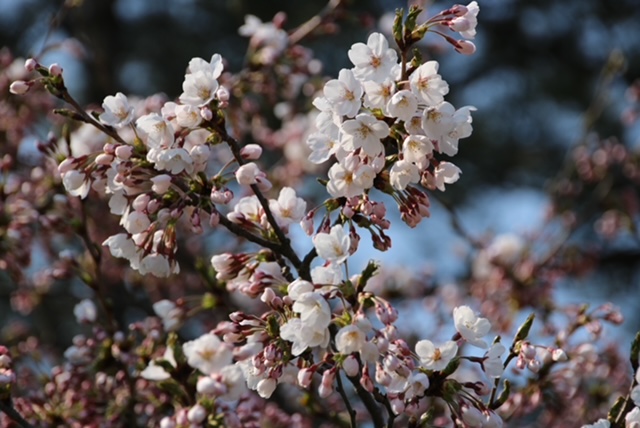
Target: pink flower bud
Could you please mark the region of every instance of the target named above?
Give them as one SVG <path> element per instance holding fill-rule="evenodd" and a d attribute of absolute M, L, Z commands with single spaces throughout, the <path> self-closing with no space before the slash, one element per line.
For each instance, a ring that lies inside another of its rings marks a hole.
<path fill-rule="evenodd" d="M 111 165 L 111 164 L 113 160 L 113 156 L 105 153 L 102 153 L 96 157 L 95 162 L 98 165 L 107 165 L 105 166 Z"/>
<path fill-rule="evenodd" d="M 188 421 L 194 424 L 201 424 L 205 420 L 207 416 L 207 411 L 201 404 L 197 404 L 191 408 L 187 413 L 187 417 Z"/>
<path fill-rule="evenodd" d="M 49 72 L 51 76 L 58 77 L 62 75 L 63 70 L 61 66 L 57 63 L 54 63 L 49 66 Z"/>
<path fill-rule="evenodd" d="M 171 183 L 171 176 L 166 174 L 163 174 L 150 178 L 153 183 L 152 187 L 152 191 L 153 191 L 159 195 L 163 195 L 169 190 Z"/>
<path fill-rule="evenodd" d="M 461 16 L 465 15 L 468 11 L 467 7 L 463 5 L 456 4 L 451 8 L 449 10 L 450 13 L 456 16 Z"/>
<path fill-rule="evenodd" d="M 131 156 L 133 152 L 133 147 L 131 146 L 125 145 L 121 145 L 117 147 L 116 146 L 115 153 L 116 155 L 119 159 L 124 160 L 128 160 Z"/>
<path fill-rule="evenodd" d="M 243 159 L 250 160 L 255 160 L 259 159 L 262 153 L 262 149 L 259 145 L 255 144 L 249 144 L 247 145 L 241 149 L 240 153 Z"/>
<path fill-rule="evenodd" d="M 32 58 L 28 58 L 25 62 L 24 66 L 26 71 L 29 72 L 31 72 L 35 70 L 38 65 L 37 61 L 36 60 Z"/>
<path fill-rule="evenodd" d="M 298 373 L 297 377 L 298 383 L 302 388 L 308 388 L 311 384 L 313 376 L 315 372 L 315 368 L 313 365 L 312 367 L 306 368 L 301 369 Z"/>
<path fill-rule="evenodd" d="M 454 46 L 455 50 L 460 53 L 464 55 L 471 55 L 475 53 L 476 49 L 475 44 L 472 42 L 465 40 L 460 40 Z"/>
<path fill-rule="evenodd" d="M 210 121 L 213 117 L 213 114 L 210 108 L 206 107 L 202 107 L 204 108 L 201 108 L 200 113 L 201 117 L 206 121 Z"/>
<path fill-rule="evenodd" d="M 351 377 L 357 376 L 359 372 L 359 365 L 356 359 L 353 355 L 350 355 L 343 361 L 342 366 L 343 369 L 346 374 Z"/>
<path fill-rule="evenodd" d="M 12 82 L 9 89 L 10 93 L 17 95 L 22 95 L 28 92 L 31 86 L 29 82 L 27 82 L 20 80 L 19 80 Z"/>
<path fill-rule="evenodd" d="M 220 86 L 216 92 L 216 97 L 219 101 L 224 102 L 228 102 L 230 97 L 230 96 L 229 92 L 226 87 L 222 86 Z"/>
<path fill-rule="evenodd" d="M 133 207 L 135 211 L 142 211 L 146 209 L 148 203 L 149 203 L 150 199 L 149 195 L 145 194 L 139 194 L 134 200 L 132 204 L 132 208 Z"/>
<path fill-rule="evenodd" d="M 321 383 L 318 390 L 319 395 L 321 398 L 325 398 L 333 393 L 333 383 L 335 379 L 335 370 L 327 370 L 323 373 Z"/>

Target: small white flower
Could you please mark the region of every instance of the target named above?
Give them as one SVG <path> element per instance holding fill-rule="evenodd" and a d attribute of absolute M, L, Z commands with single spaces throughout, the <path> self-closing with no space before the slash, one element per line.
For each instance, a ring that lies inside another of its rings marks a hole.
<path fill-rule="evenodd" d="M 449 89 L 448 85 L 437 72 L 438 72 L 439 65 L 437 61 L 428 61 L 416 69 L 410 77 L 410 88 L 414 93 L 430 106 L 436 105 L 442 102 Z"/>
<path fill-rule="evenodd" d="M 362 85 L 355 77 L 351 70 L 343 69 L 339 72 L 339 79 L 334 79 L 327 82 L 324 87 L 323 92 L 325 97 L 331 105 L 334 112 L 341 116 L 354 117 L 360 108 L 363 91 Z"/>
<path fill-rule="evenodd" d="M 352 153 L 340 162 L 333 165 L 328 172 L 329 181 L 327 184 L 327 191 L 334 197 L 346 197 L 348 198 L 360 195 L 367 189 L 372 188 L 376 173 L 371 165 L 363 163 L 358 156 Z"/>
<path fill-rule="evenodd" d="M 474 39 L 476 34 L 477 18 L 479 7 L 476 1 L 473 1 L 466 6 L 467 12 L 462 16 L 456 17 L 448 24 L 450 29 L 460 33 L 460 35 L 466 39 Z"/>
<path fill-rule="evenodd" d="M 78 323 L 90 323 L 95 321 L 97 316 L 97 309 L 95 305 L 91 299 L 85 299 L 80 302 L 74 307 L 74 314 Z"/>
<path fill-rule="evenodd" d="M 159 170 L 170 171 L 173 174 L 178 174 L 183 171 L 184 171 L 190 174 L 193 170 L 193 160 L 187 151 L 183 148 L 175 148 L 160 150 L 153 154 L 157 155 L 152 159 L 147 155 L 148 160 L 155 163 L 154 169 Z M 151 154 L 155 151 L 149 150 L 148 155 Z"/>
<path fill-rule="evenodd" d="M 140 211 L 131 211 L 122 217 L 120 223 L 130 234 L 137 234 L 143 232 L 147 230 L 151 223 L 150 219 L 147 215 Z"/>
<path fill-rule="evenodd" d="M 625 416 L 625 428 L 640 428 L 640 408 L 636 407 L 634 409 Z"/>
<path fill-rule="evenodd" d="M 504 369 L 503 363 L 501 358 L 502 354 L 507 350 L 502 344 L 498 342 L 493 344 L 487 353 L 484 360 L 483 365 L 485 373 L 490 377 L 494 378 L 498 378 L 502 376 Z"/>
<path fill-rule="evenodd" d="M 172 177 L 166 174 L 161 174 L 151 178 L 152 183 L 153 183 L 152 187 L 152 191 L 153 191 L 159 195 L 163 195 L 170 189 Z"/>
<path fill-rule="evenodd" d="M 231 363 L 233 356 L 232 351 L 227 344 L 222 342 L 215 334 L 207 333 L 192 341 L 187 342 L 183 344 L 183 351 L 187 359 L 187 362 L 190 366 L 199 370 L 204 374 L 209 375 L 218 372 Z"/>
<path fill-rule="evenodd" d="M 415 164 L 407 160 L 403 159 L 394 163 L 390 171 L 390 182 L 393 187 L 398 190 L 403 190 L 411 183 L 417 183 L 420 179 L 420 170 Z"/>
<path fill-rule="evenodd" d="M 360 351 L 363 347 L 366 341 L 366 337 L 363 331 L 355 324 L 350 324 L 340 329 L 336 335 L 335 341 L 337 350 L 342 354 L 349 354 Z"/>
<path fill-rule="evenodd" d="M 165 299 L 157 302 L 153 304 L 153 309 L 157 316 L 161 318 L 165 331 L 176 331 L 180 327 L 183 311 L 173 302 L 169 300 Z"/>
<path fill-rule="evenodd" d="M 386 109 L 388 103 L 393 95 L 396 87 L 395 82 L 390 79 L 387 79 L 380 83 L 372 81 L 367 81 L 363 82 L 363 87 L 365 92 L 364 103 L 365 106 L 372 109 L 381 109 L 385 115 L 387 113 Z"/>
<path fill-rule="evenodd" d="M 452 184 L 458 181 L 461 171 L 457 166 L 452 163 L 448 162 L 440 162 L 440 164 L 436 167 L 434 171 L 435 185 L 440 191 L 445 191 L 445 184 Z"/>
<path fill-rule="evenodd" d="M 176 123 L 180 126 L 184 128 L 194 129 L 201 123 L 202 119 L 199 108 L 195 106 L 191 105 L 176 105 L 175 107 Z"/>
<path fill-rule="evenodd" d="M 410 90 L 402 90 L 395 93 L 387 103 L 387 111 L 390 116 L 395 117 L 405 122 L 411 120 L 418 108 L 418 99 Z"/>
<path fill-rule="evenodd" d="M 402 146 L 402 151 L 404 159 L 414 163 L 421 169 L 425 169 L 429 164 L 428 157 L 432 155 L 434 148 L 433 144 L 430 139 L 423 135 L 409 135 L 404 139 Z"/>
<path fill-rule="evenodd" d="M 297 197 L 295 190 L 289 187 L 285 187 L 281 189 L 278 199 L 269 201 L 269 206 L 277 221 L 279 226 L 286 229 L 290 224 L 300 222 L 306 214 L 306 202 L 301 198 Z"/>
<path fill-rule="evenodd" d="M 381 82 L 390 76 L 394 68 L 397 64 L 397 54 L 395 50 L 389 48 L 388 42 L 385 36 L 380 33 L 372 33 L 369 37 L 366 45 L 363 43 L 354 43 L 348 53 L 349 58 L 354 65 L 353 71 L 355 76 L 362 81 L 370 81 Z"/>
<path fill-rule="evenodd" d="M 87 178 L 86 174 L 75 170 L 71 170 L 62 174 L 62 182 L 66 190 L 69 194 L 73 196 L 77 196 L 83 199 L 86 197 L 91 187 L 91 182 Z"/>
<path fill-rule="evenodd" d="M 351 241 L 349 236 L 345 231 L 341 224 L 337 224 L 331 228 L 330 233 L 318 233 L 313 239 L 314 245 L 319 256 L 326 260 L 336 264 L 341 264 L 348 258 Z"/>
<path fill-rule="evenodd" d="M 136 128 L 138 129 L 139 133 L 149 148 L 164 149 L 171 147 L 174 141 L 174 132 L 173 128 L 169 122 L 165 120 L 162 116 L 156 113 L 150 113 L 139 118 L 136 122 Z"/>
<path fill-rule="evenodd" d="M 140 274 L 144 275 L 150 273 L 155 276 L 163 278 L 173 274 L 179 273 L 179 268 L 176 262 L 172 265 L 166 257 L 157 253 L 150 253 L 140 260 L 138 270 Z"/>
<path fill-rule="evenodd" d="M 428 340 L 421 340 L 416 343 L 415 350 L 423 367 L 429 370 L 440 371 L 446 368 L 449 363 L 456 355 L 458 348 L 457 344 L 453 341 L 448 341 L 438 346 Z"/>
<path fill-rule="evenodd" d="M 316 328 L 312 325 L 303 323 L 300 318 L 293 318 L 280 327 L 280 334 L 283 339 L 293 343 L 291 352 L 295 356 L 302 354 L 307 348 L 318 346 L 324 348 L 328 345 L 330 337 L 328 328 Z"/>
<path fill-rule="evenodd" d="M 390 131 L 389 127 L 385 122 L 378 120 L 373 116 L 367 113 L 360 113 L 354 119 L 345 121 L 342 125 L 343 137 L 341 142 L 346 150 L 353 151 L 361 147 L 363 152 L 369 156 L 374 157 L 384 152 L 384 147 L 380 140 L 388 136 Z"/>
<path fill-rule="evenodd" d="M 184 92 L 180 95 L 179 99 L 181 103 L 191 105 L 197 107 L 201 107 L 207 105 L 215 98 L 216 92 L 219 88 L 219 84 L 216 76 L 207 70 L 200 70 L 186 75 L 182 86 Z"/>
<path fill-rule="evenodd" d="M 213 79 L 217 79 L 222 73 L 223 69 L 222 57 L 218 54 L 214 54 L 209 62 L 201 58 L 196 57 L 191 59 L 188 66 L 188 73 L 203 72 L 209 74 Z"/>
<path fill-rule="evenodd" d="M 491 327 L 489 321 L 485 318 L 477 317 L 473 311 L 469 306 L 460 306 L 453 309 L 454 324 L 456 329 L 460 334 L 464 340 L 473 345 L 485 349 L 488 347 L 487 343 L 483 340 L 481 338 L 487 335 Z"/>
<path fill-rule="evenodd" d="M 114 96 L 107 96 L 104 100 L 102 106 L 105 112 L 100 115 L 100 121 L 106 125 L 118 128 L 124 127 L 132 122 L 134 117 L 134 108 L 130 105 L 126 96 L 119 92 Z"/>

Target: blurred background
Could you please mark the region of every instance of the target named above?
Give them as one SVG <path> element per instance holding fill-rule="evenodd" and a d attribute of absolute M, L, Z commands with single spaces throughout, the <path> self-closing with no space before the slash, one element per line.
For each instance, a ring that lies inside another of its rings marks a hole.
<path fill-rule="evenodd" d="M 551 213 L 574 209 L 589 197 L 588 190 L 575 196 L 569 207 L 562 205 L 563 193 L 558 191 L 558 175 L 571 169 L 573 147 L 593 145 L 613 136 L 633 154 L 640 150 L 640 129 L 632 122 L 633 84 L 640 74 L 640 3 L 636 0 L 481 0 L 476 54 L 470 57 L 459 55 L 435 37 L 428 35 L 424 53 L 441 62 L 441 75 L 451 84 L 448 98 L 455 106 L 474 105 L 473 137 L 462 141 L 456 161 L 464 173 L 461 180 L 441 197 L 445 204 L 455 206 L 462 226 L 471 234 L 525 233 L 541 227 Z M 68 86 L 83 104 L 101 104 L 103 97 L 119 92 L 146 96 L 163 91 L 170 99 L 179 96 L 186 65 L 193 56 L 207 58 L 218 52 L 227 60 L 230 71 L 239 70 L 245 61 L 248 40 L 237 34 L 247 13 L 269 22 L 281 10 L 286 14 L 285 29 L 293 29 L 323 9 L 325 0 L 263 0 L 0 0 L 0 43 L 18 57 L 38 55 L 42 63 L 59 62 L 64 69 Z M 597 228 L 603 212 L 617 206 L 615 197 L 602 206 L 587 208 L 580 213 L 582 222 L 571 238 L 576 248 L 597 248 L 599 265 L 590 275 L 569 278 L 557 298 L 567 302 L 611 300 L 622 306 L 628 332 L 640 329 L 640 247 L 636 228 L 639 219 L 636 211 L 627 212 L 627 230 L 613 239 L 604 238 Z M 419 270 L 430 265 L 442 282 L 468 277 L 463 259 L 450 256 L 461 244 L 445 205 L 434 202 L 432 218 L 420 224 L 419 235 L 396 230 L 392 235 L 395 245 L 389 253 L 373 257 Z M 346 52 L 354 42 L 365 41 L 369 33 L 390 25 L 395 7 L 407 7 L 406 2 L 391 0 L 351 0 L 337 17 L 336 24 L 321 37 L 310 37 L 303 42 L 323 64 L 322 74 L 334 77 L 342 67 L 351 67 Z M 635 185 L 623 180 L 609 192 L 614 196 L 617 190 L 638 194 Z M 430 16 L 454 2 L 423 3 Z M 5 299 L 0 315 L 2 323 L 13 317 Z M 373 256 L 364 254 L 361 262 Z"/>

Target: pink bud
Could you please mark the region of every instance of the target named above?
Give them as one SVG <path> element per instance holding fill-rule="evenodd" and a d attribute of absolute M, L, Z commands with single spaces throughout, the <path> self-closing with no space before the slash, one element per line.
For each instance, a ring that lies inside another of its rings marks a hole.
<path fill-rule="evenodd" d="M 52 63 L 49 68 L 49 72 L 51 76 L 58 77 L 62 75 L 63 70 L 61 66 L 57 63 Z"/>
<path fill-rule="evenodd" d="M 22 95 L 28 92 L 30 88 L 31 85 L 27 82 L 20 80 L 19 80 L 12 82 L 9 89 L 10 93 L 17 95 Z"/>
<path fill-rule="evenodd" d="M 471 42 L 466 40 L 459 40 L 454 47 L 456 51 L 464 55 L 471 55 L 475 53 L 476 49 L 475 45 Z"/>
<path fill-rule="evenodd" d="M 323 373 L 321 383 L 318 390 L 319 396 L 322 398 L 326 398 L 333 393 L 333 383 L 335 379 L 335 370 L 327 370 Z"/>
<path fill-rule="evenodd" d="M 356 359 L 353 355 L 350 355 L 343 361 L 342 366 L 343 369 L 347 375 L 348 376 L 353 377 L 358 375 L 359 371 L 359 365 Z"/>
<path fill-rule="evenodd" d="M 25 66 L 24 64 L 25 69 L 27 72 L 31 72 L 35 70 L 38 65 L 37 61 L 32 58 L 28 58 L 25 62 Z"/>
<path fill-rule="evenodd" d="M 301 369 L 298 373 L 297 379 L 299 384 L 302 388 L 308 388 L 311 384 L 313 376 L 314 372 L 315 374 L 315 369 L 313 365 L 312 367 L 306 368 Z"/>
<path fill-rule="evenodd" d="M 191 408 L 187 413 L 187 420 L 193 424 L 201 424 L 205 420 L 207 416 L 207 411 L 201 404 L 197 404 Z"/>
<path fill-rule="evenodd" d="M 113 156 L 105 153 L 102 153 L 96 157 L 95 162 L 98 165 L 111 165 L 111 164 L 113 160 Z"/>
<path fill-rule="evenodd" d="M 226 87 L 222 86 L 220 86 L 216 92 L 216 97 L 219 101 L 224 102 L 228 102 L 230 97 L 230 96 L 229 92 Z"/>
<path fill-rule="evenodd" d="M 213 117 L 213 114 L 209 107 L 203 107 L 202 109 L 201 107 L 200 113 L 201 117 L 206 121 L 210 121 Z"/>
<path fill-rule="evenodd" d="M 166 174 L 163 174 L 150 178 L 153 183 L 152 190 L 159 195 L 163 195 L 169 190 L 171 183 L 172 177 Z"/>
<path fill-rule="evenodd" d="M 124 160 L 128 160 L 131 156 L 133 152 L 133 147 L 131 146 L 125 145 L 121 145 L 117 147 L 116 146 L 115 153 L 116 155 L 119 159 Z"/>
<path fill-rule="evenodd" d="M 262 153 L 262 149 L 259 145 L 255 144 L 249 144 L 247 145 L 241 149 L 240 154 L 241 155 L 243 159 L 250 160 L 255 160 L 259 159 Z"/>

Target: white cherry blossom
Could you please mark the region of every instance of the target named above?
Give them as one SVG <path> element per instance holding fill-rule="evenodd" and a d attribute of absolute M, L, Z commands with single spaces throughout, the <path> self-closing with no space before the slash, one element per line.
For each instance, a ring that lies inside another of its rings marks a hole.
<path fill-rule="evenodd" d="M 355 76 L 362 81 L 370 81 L 382 82 L 391 75 L 392 71 L 397 64 L 397 54 L 395 50 L 389 48 L 389 44 L 385 36 L 380 33 L 372 33 L 369 37 L 366 45 L 363 43 L 354 43 L 348 53 L 348 57 L 355 66 L 353 70 Z"/>
<path fill-rule="evenodd" d="M 477 316 L 470 307 L 465 305 L 454 308 L 453 312 L 454 324 L 456 329 L 460 334 L 462 338 L 472 345 L 485 349 L 489 346 L 487 344 L 484 340 L 480 339 L 488 334 L 491 326 L 488 320 Z"/>
<path fill-rule="evenodd" d="M 349 354 L 360 351 L 363 347 L 366 341 L 366 335 L 356 324 L 350 324 L 340 329 L 336 335 L 335 339 L 336 345 L 336 349 L 343 354 Z"/>
<path fill-rule="evenodd" d="M 348 258 L 351 241 L 349 236 L 346 232 L 341 224 L 337 224 L 332 227 L 329 233 L 318 233 L 313 239 L 315 248 L 319 256 L 332 263 L 339 264 L 343 263 Z"/>
<path fill-rule="evenodd" d="M 403 140 L 402 149 L 403 157 L 408 161 L 415 163 L 421 169 L 425 169 L 429 164 L 428 158 L 432 155 L 434 148 L 433 144 L 430 139 L 423 135 L 409 135 Z"/>
<path fill-rule="evenodd" d="M 355 77 L 351 70 L 343 69 L 339 73 L 338 79 L 334 79 L 327 82 L 324 87 L 323 92 L 324 96 L 331 105 L 333 112 L 341 116 L 354 117 L 358 112 L 361 106 L 361 100 L 363 93 L 363 89 L 361 84 Z"/>
<path fill-rule="evenodd" d="M 376 172 L 371 165 L 363 163 L 357 155 L 349 154 L 346 158 L 339 163 L 334 164 L 330 169 L 328 173 L 329 181 L 327 184 L 327 191 L 334 197 L 352 197 L 360 195 L 367 189 L 371 188 L 376 175 Z"/>
<path fill-rule="evenodd" d="M 474 39 L 476 34 L 477 18 L 479 11 L 479 7 L 477 1 L 473 1 L 466 6 L 466 13 L 462 16 L 453 18 L 448 25 L 450 29 L 460 33 L 460 35 L 466 39 Z"/>
<path fill-rule="evenodd" d="M 214 98 L 219 87 L 219 83 L 211 72 L 200 70 L 186 75 L 182 86 L 184 92 L 180 95 L 179 99 L 181 103 L 199 107 L 209 104 Z"/>
<path fill-rule="evenodd" d="M 118 128 L 124 127 L 132 122 L 134 118 L 134 108 L 130 105 L 126 96 L 119 92 L 114 96 L 106 96 L 101 107 L 105 110 L 99 117 L 101 122 L 106 125 Z"/>
<path fill-rule="evenodd" d="M 418 99 L 410 90 L 402 90 L 395 93 L 390 99 L 387 104 L 387 111 L 390 116 L 395 117 L 403 121 L 409 121 L 416 114 L 418 106 Z"/>
<path fill-rule="evenodd" d="M 428 61 L 417 68 L 412 74 L 410 78 L 410 88 L 418 97 L 431 106 L 441 103 L 449 90 L 448 84 L 442 79 L 438 72 L 439 65 L 437 61 Z"/>
<path fill-rule="evenodd" d="M 306 214 L 306 202 L 301 198 L 297 197 L 295 190 L 289 187 L 285 187 L 281 189 L 278 200 L 270 200 L 269 203 L 270 208 L 276 219 L 280 227 L 287 228 L 290 224 L 300 222 Z"/>
<path fill-rule="evenodd" d="M 66 190 L 70 195 L 79 197 L 83 199 L 87 196 L 89 191 L 91 188 L 91 182 L 85 173 L 74 170 L 70 170 L 62 174 L 62 182 Z"/>
<path fill-rule="evenodd" d="M 445 184 L 452 184 L 456 182 L 460 178 L 461 170 L 457 166 L 452 163 L 448 162 L 440 162 L 440 164 L 436 167 L 434 171 L 435 185 L 440 191 L 445 191 Z"/>
<path fill-rule="evenodd" d="M 504 369 L 503 363 L 501 358 L 502 354 L 507 350 L 501 343 L 498 342 L 493 344 L 487 353 L 486 358 L 483 363 L 484 370 L 486 374 L 490 377 L 494 378 L 498 378 L 502 376 Z"/>
<path fill-rule="evenodd" d="M 396 87 L 395 82 L 389 79 L 387 79 L 379 83 L 374 81 L 367 81 L 363 82 L 363 87 L 365 92 L 364 101 L 365 106 L 372 109 L 381 109 L 385 115 L 387 112 L 387 105 L 394 93 Z"/>
<path fill-rule="evenodd" d="M 84 299 L 75 306 L 73 311 L 75 316 L 78 323 L 90 323 L 95 321 L 97 317 L 97 309 L 95 305 L 92 300 L 88 299 Z"/>
<path fill-rule="evenodd" d="M 390 182 L 393 187 L 398 190 L 404 190 L 410 183 L 416 183 L 420 181 L 420 170 L 415 164 L 405 159 L 403 159 L 394 163 L 389 173 L 390 175 Z"/>
<path fill-rule="evenodd" d="M 384 152 L 384 147 L 380 140 L 389 136 L 390 128 L 385 122 L 378 120 L 373 116 L 367 113 L 360 113 L 354 119 L 345 121 L 342 125 L 343 137 L 341 142 L 346 150 L 353 151 L 361 147 L 363 152 L 369 156 L 374 157 Z"/>
<path fill-rule="evenodd" d="M 446 368 L 450 361 L 456 356 L 458 349 L 456 342 L 452 341 L 448 341 L 438 346 L 429 340 L 421 340 L 416 343 L 415 350 L 420 360 L 421 365 L 428 370 L 440 371 Z"/>
<path fill-rule="evenodd" d="M 207 333 L 194 340 L 184 343 L 182 348 L 185 355 L 190 366 L 199 370 L 204 374 L 210 374 L 219 372 L 226 366 L 231 364 L 233 356 L 232 351 L 228 345 L 220 340 L 215 334 Z"/>
<path fill-rule="evenodd" d="M 174 132 L 173 128 L 169 122 L 165 120 L 162 116 L 156 113 L 150 113 L 139 118 L 136 122 L 136 126 L 142 138 L 149 148 L 164 149 L 171 147 L 174 142 Z"/>

